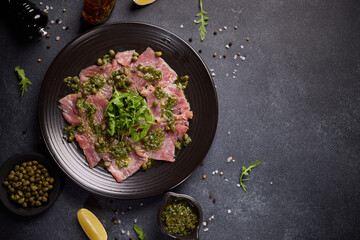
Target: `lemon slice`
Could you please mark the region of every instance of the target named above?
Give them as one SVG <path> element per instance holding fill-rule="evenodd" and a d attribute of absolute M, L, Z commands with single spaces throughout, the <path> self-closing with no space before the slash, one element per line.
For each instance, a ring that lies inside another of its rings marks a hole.
<path fill-rule="evenodd" d="M 105 240 L 108 238 L 105 230 L 103 226 L 99 220 L 93 213 L 88 210 L 84 208 L 83 208 L 79 210 L 78 209 L 77 216 L 78 220 L 81 226 L 86 234 L 90 240 Z"/>
<path fill-rule="evenodd" d="M 157 0 L 132 0 L 138 5 L 147 5 L 152 3 L 156 1 Z"/>

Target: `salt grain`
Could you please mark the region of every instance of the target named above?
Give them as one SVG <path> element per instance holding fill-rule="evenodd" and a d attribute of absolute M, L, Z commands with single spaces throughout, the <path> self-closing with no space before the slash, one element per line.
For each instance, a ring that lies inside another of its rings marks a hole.
<path fill-rule="evenodd" d="M 50 7 L 51 11 L 53 8 L 51 5 Z"/>
<path fill-rule="evenodd" d="M 60 40 L 60 36 L 57 36 L 56 39 L 56 41 L 59 41 Z"/>
<path fill-rule="evenodd" d="M 222 32 L 224 30 L 221 28 L 219 28 L 219 31 Z"/>
<path fill-rule="evenodd" d="M 205 226 L 208 224 L 205 222 L 202 223 L 204 227 Z"/>
<path fill-rule="evenodd" d="M 52 25 L 53 24 L 56 22 L 53 20 L 50 21 Z"/>
<path fill-rule="evenodd" d="M 226 76 L 229 76 L 229 74 L 226 74 Z"/>
<path fill-rule="evenodd" d="M 230 214 L 231 212 L 230 208 L 229 210 L 228 208 L 227 213 Z"/>
<path fill-rule="evenodd" d="M 209 230 L 208 228 L 204 228 L 203 232 L 204 231 L 205 232 Z"/>
<path fill-rule="evenodd" d="M 226 179 L 224 180 L 227 182 L 230 180 Z"/>
<path fill-rule="evenodd" d="M 41 5 L 43 5 L 43 2 L 38 3 Z"/>
<path fill-rule="evenodd" d="M 215 170 L 215 173 L 218 173 L 218 170 Z"/>
<path fill-rule="evenodd" d="M 121 230 L 121 233 L 124 234 L 125 234 L 126 231 L 125 230 Z"/>
<path fill-rule="evenodd" d="M 237 59 L 237 55 L 234 55 L 234 59 Z"/>
<path fill-rule="evenodd" d="M 217 76 L 216 75 L 214 72 L 210 74 L 213 76 Z"/>
<path fill-rule="evenodd" d="M 180 28 L 184 28 L 184 25 L 182 24 L 181 23 Z"/>
<path fill-rule="evenodd" d="M 233 76 L 232 78 L 235 79 L 237 77 Z"/>
<path fill-rule="evenodd" d="M 245 47 L 242 45 L 239 47 L 243 49 Z"/>
<path fill-rule="evenodd" d="M 213 72 L 215 70 L 213 69 L 209 69 L 210 72 Z"/>
<path fill-rule="evenodd" d="M 129 236 L 130 234 L 130 232 L 128 230 L 126 234 Z"/>
<path fill-rule="evenodd" d="M 226 30 L 227 30 L 227 26 L 222 27 Z"/>
<path fill-rule="evenodd" d="M 273 183 L 274 182 L 270 182 L 271 186 Z"/>
<path fill-rule="evenodd" d="M 228 43 L 225 47 L 226 47 L 228 50 L 230 46 L 229 45 Z"/>
<path fill-rule="evenodd" d="M 137 223 L 137 219 L 135 217 L 134 222 L 135 223 Z"/>
<path fill-rule="evenodd" d="M 227 162 L 230 162 L 232 159 L 231 155 L 229 158 L 228 156 Z"/>
<path fill-rule="evenodd" d="M 211 219 L 214 219 L 214 215 L 213 216 L 212 214 Z"/>
<path fill-rule="evenodd" d="M 240 184 L 235 185 L 240 188 Z"/>
<path fill-rule="evenodd" d="M 141 202 L 140 205 L 141 206 L 145 205 Z"/>
<path fill-rule="evenodd" d="M 227 134 L 230 135 L 230 131 L 228 131 Z M 227 74 L 227 76 L 228 76 L 228 75 Z"/>

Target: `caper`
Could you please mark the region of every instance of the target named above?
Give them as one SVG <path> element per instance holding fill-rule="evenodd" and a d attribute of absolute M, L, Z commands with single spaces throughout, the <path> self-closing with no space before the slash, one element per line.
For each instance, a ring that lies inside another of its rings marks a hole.
<path fill-rule="evenodd" d="M 19 170 L 20 166 L 19 165 L 15 165 L 14 168 L 14 170 Z"/>
<path fill-rule="evenodd" d="M 3 184 L 5 186 L 9 186 L 9 182 L 8 181 L 4 181 Z"/>
<path fill-rule="evenodd" d="M 138 57 L 135 56 L 130 59 L 134 62 L 138 60 Z"/>
<path fill-rule="evenodd" d="M 111 165 L 111 163 L 110 162 L 106 162 L 103 164 L 107 167 L 110 167 Z"/>
<path fill-rule="evenodd" d="M 42 201 L 45 202 L 47 202 L 48 199 L 46 197 L 42 197 Z"/>
<path fill-rule="evenodd" d="M 183 138 L 184 140 L 188 139 L 189 135 L 188 137 L 188 134 L 185 133 Z"/>
<path fill-rule="evenodd" d="M 38 187 L 37 189 L 37 186 L 31 186 L 30 190 L 31 188 L 31 191 L 37 191 Z"/>
<path fill-rule="evenodd" d="M 25 168 L 27 164 L 24 162 L 20 165 Z"/>
<path fill-rule="evenodd" d="M 176 126 L 173 124 L 170 125 L 170 130 L 173 132 L 177 131 L 176 130 Z"/>
<path fill-rule="evenodd" d="M 49 185 L 48 187 L 50 190 L 53 189 L 53 185 Z"/>
<path fill-rule="evenodd" d="M 125 80 L 125 84 L 127 85 L 131 85 L 132 84 L 132 80 L 127 78 Z"/>
<path fill-rule="evenodd" d="M 33 164 L 37 165 L 38 163 L 38 161 L 34 161 L 36 160 L 32 161 Z"/>
<path fill-rule="evenodd" d="M 115 51 L 111 49 L 110 48 L 109 52 L 108 52 L 111 57 L 114 57 L 115 55 Z"/>
<path fill-rule="evenodd" d="M 169 131 L 170 129 L 169 125 L 168 127 L 167 125 L 165 128 L 166 131 Z"/>
<path fill-rule="evenodd" d="M 92 94 L 96 94 L 97 93 L 97 89 L 95 87 L 91 89 L 91 92 Z"/>
<path fill-rule="evenodd" d="M 135 52 L 134 51 L 133 56 L 138 57 L 139 55 L 139 53 Z"/>
<path fill-rule="evenodd" d="M 161 51 L 157 51 L 156 53 L 155 51 L 155 55 L 158 57 L 161 57 L 162 56 L 162 52 Z"/>
<path fill-rule="evenodd" d="M 29 172 L 32 168 L 31 166 L 28 166 L 24 169 Z"/>
<path fill-rule="evenodd" d="M 19 204 L 23 204 L 25 200 L 25 198 L 21 198 L 17 201 Z"/>
<path fill-rule="evenodd" d="M 23 204 L 22 202 L 22 207 L 25 207 L 23 208 L 27 207 L 27 203 L 25 201 Z"/>
<path fill-rule="evenodd" d="M 99 66 L 103 65 L 103 62 L 101 58 L 98 58 L 97 61 L 97 65 L 99 65 Z"/>
<path fill-rule="evenodd" d="M 70 135 L 68 138 L 68 142 L 73 142 L 74 140 L 74 135 Z"/>
<path fill-rule="evenodd" d="M 154 101 L 152 105 L 154 106 L 152 107 L 156 107 L 160 104 L 159 103 L 158 101 Z"/>
<path fill-rule="evenodd" d="M 38 200 L 36 200 L 35 203 L 36 206 L 41 206 L 41 202 Z"/>

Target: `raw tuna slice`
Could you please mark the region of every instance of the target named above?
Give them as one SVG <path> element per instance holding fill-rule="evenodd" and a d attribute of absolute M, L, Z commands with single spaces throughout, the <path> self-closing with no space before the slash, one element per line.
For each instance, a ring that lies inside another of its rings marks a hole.
<path fill-rule="evenodd" d="M 80 147 L 81 148 L 82 148 L 90 167 L 91 168 L 95 167 L 99 162 L 101 158 L 100 157 L 97 153 L 94 146 L 94 142 L 96 141 L 96 137 L 90 133 L 85 131 L 86 132 L 81 132 L 77 131 L 75 134 L 75 137 Z"/>
<path fill-rule="evenodd" d="M 96 124 L 103 124 L 106 122 L 103 118 L 105 110 L 108 104 L 108 100 L 100 94 L 95 94 L 97 95 L 89 95 L 87 99 L 87 101 L 95 105 L 96 109 L 95 115 L 94 116 L 94 120 Z"/>
<path fill-rule="evenodd" d="M 137 61 L 130 64 L 130 66 L 133 70 L 137 70 L 136 68 L 140 63 L 144 66 L 153 66 L 158 69 L 162 70 L 162 78 L 160 81 L 152 83 L 153 85 L 157 85 L 157 84 L 163 87 L 165 87 L 172 83 L 177 79 L 177 75 L 161 57 L 157 57 L 155 53 L 151 48 L 147 48 L 145 52 L 144 52 L 139 56 Z M 145 79 L 137 75 L 136 71 L 135 73 L 132 73 L 132 78 L 139 92 L 141 92 L 148 84 Z"/>
<path fill-rule="evenodd" d="M 141 157 L 138 155 L 133 151 L 130 153 L 129 160 L 129 165 L 126 167 L 121 168 L 116 164 L 115 160 L 109 153 L 105 153 L 101 154 L 102 159 L 106 162 L 110 162 L 111 163 L 110 167 L 108 167 L 109 172 L 113 175 L 117 182 L 121 182 L 125 180 L 127 178 L 132 175 L 137 171 L 138 171 L 143 163 L 147 161 L 147 158 Z"/>
<path fill-rule="evenodd" d="M 129 66 L 134 53 L 135 53 L 135 50 L 128 50 L 130 51 L 118 52 L 115 56 L 115 60 L 116 58 L 117 62 L 123 66 Z"/>
<path fill-rule="evenodd" d="M 59 108 L 62 110 L 62 115 L 64 116 L 65 120 L 71 124 L 77 125 L 80 124 L 81 120 L 81 119 L 79 116 L 78 110 L 76 106 L 78 95 L 79 94 L 70 94 L 59 100 L 60 104 Z"/>
<path fill-rule="evenodd" d="M 112 64 L 108 63 L 107 65 L 101 66 L 93 65 L 86 68 L 81 71 L 79 75 L 80 79 L 80 82 L 84 82 L 84 81 L 88 80 L 88 76 L 93 76 L 97 74 L 104 77 L 106 80 L 112 73 L 112 68 L 113 68 Z"/>
<path fill-rule="evenodd" d="M 136 143 L 134 143 L 128 138 L 127 140 L 134 145 L 134 148 L 136 152 L 139 156 L 151 158 L 153 159 L 166 161 L 173 162 L 175 161 L 174 154 L 175 156 L 175 143 L 176 143 L 178 139 L 177 134 L 176 132 L 169 131 L 165 131 L 163 127 L 157 124 L 158 125 L 152 125 L 152 126 L 149 131 L 150 132 L 153 130 L 160 128 L 166 133 L 165 138 L 161 147 L 159 150 L 147 150 L 143 145 L 141 141 Z"/>

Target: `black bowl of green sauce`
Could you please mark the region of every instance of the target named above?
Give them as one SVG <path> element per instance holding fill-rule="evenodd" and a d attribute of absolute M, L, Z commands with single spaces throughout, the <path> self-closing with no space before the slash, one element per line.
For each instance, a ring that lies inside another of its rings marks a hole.
<path fill-rule="evenodd" d="M 200 204 L 193 198 L 187 195 L 169 192 L 165 194 L 165 195 L 160 207 L 158 211 L 158 221 L 161 231 L 166 235 L 174 239 L 185 240 L 195 239 L 199 239 L 199 235 L 200 225 L 202 221 L 203 213 Z"/>

